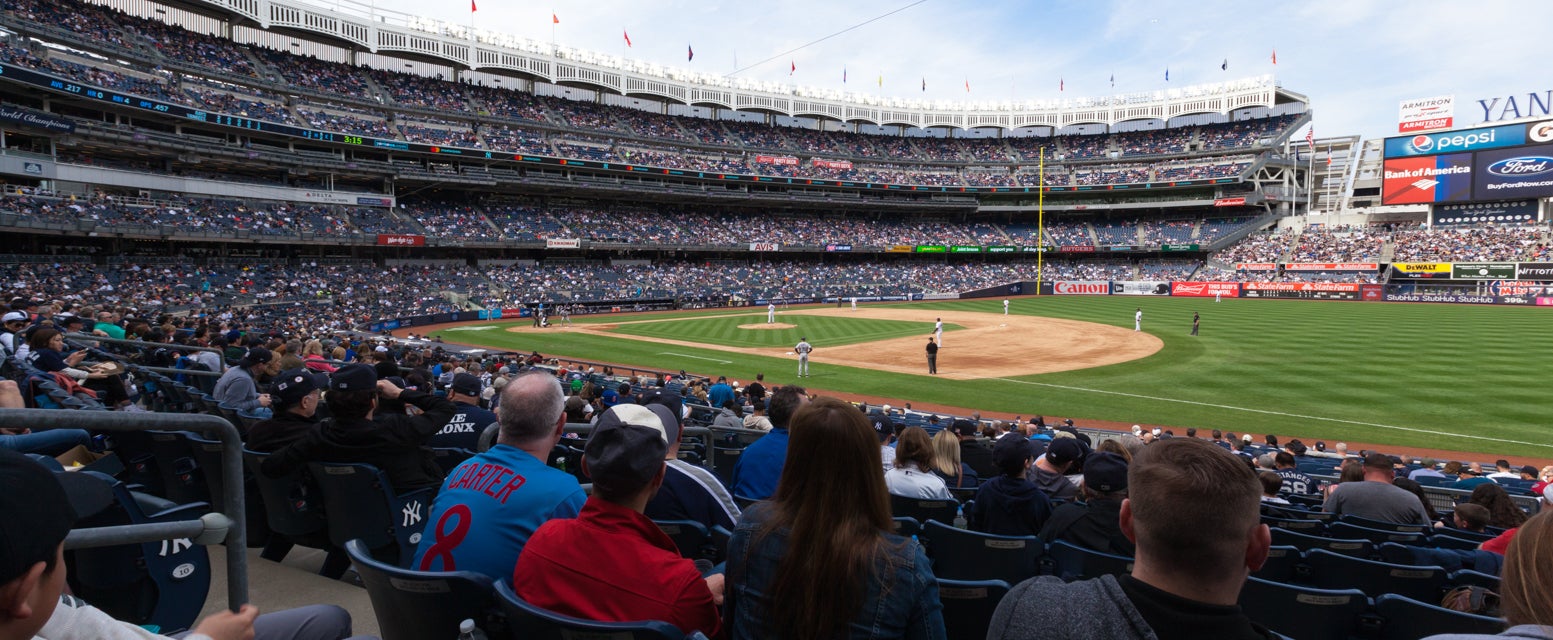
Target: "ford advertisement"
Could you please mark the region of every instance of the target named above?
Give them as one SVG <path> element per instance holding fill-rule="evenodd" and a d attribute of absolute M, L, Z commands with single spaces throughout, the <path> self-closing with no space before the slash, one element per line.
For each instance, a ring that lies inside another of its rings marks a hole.
<path fill-rule="evenodd" d="M 1477 154 L 1477 165 L 1473 173 L 1474 192 L 1477 199 L 1516 198 L 1538 198 L 1553 195 L 1553 145 L 1545 144 L 1481 152 Z"/>

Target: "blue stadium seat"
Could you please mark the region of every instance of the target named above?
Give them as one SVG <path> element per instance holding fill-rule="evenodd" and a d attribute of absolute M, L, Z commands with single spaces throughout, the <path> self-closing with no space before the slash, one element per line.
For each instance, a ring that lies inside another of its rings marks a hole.
<path fill-rule="evenodd" d="M 1355 588 L 1372 597 L 1390 593 L 1401 595 L 1424 601 L 1438 601 L 1448 581 L 1447 571 L 1437 566 L 1403 565 L 1352 557 L 1318 549 L 1306 553 L 1305 560 L 1310 569 L 1309 583 L 1313 586 L 1326 589 Z"/>
<path fill-rule="evenodd" d="M 1045 555 L 1044 543 L 1036 536 L 1003 536 L 959 529 L 933 520 L 924 524 L 920 536 L 927 541 L 927 552 L 932 559 L 934 575 L 941 579 L 976 581 L 1000 580 L 1012 585 L 1039 574 L 1041 558 Z"/>
<path fill-rule="evenodd" d="M 1325 590 L 1273 582 L 1251 576 L 1242 588 L 1238 603 L 1249 618 L 1275 632 L 1296 640 L 1315 640 L 1344 639 L 1356 634 L 1360 626 L 1360 618 L 1370 607 L 1369 599 L 1357 589 Z"/>
<path fill-rule="evenodd" d="M 1319 520 L 1286 518 L 1274 517 L 1265 515 L 1261 517 L 1261 522 L 1271 527 L 1317 536 L 1324 535 L 1327 529 L 1326 525 Z"/>
<path fill-rule="evenodd" d="M 1294 579 L 1299 568 L 1303 561 L 1303 555 L 1298 548 L 1291 546 L 1276 546 L 1270 546 L 1268 557 L 1262 568 L 1251 575 L 1259 578 L 1276 582 L 1290 582 Z"/>
<path fill-rule="evenodd" d="M 1410 545 L 1420 545 L 1425 544 L 1426 538 L 1423 533 L 1412 533 L 1383 529 L 1375 529 L 1361 526 L 1348 522 L 1340 521 L 1327 526 L 1327 534 L 1335 538 L 1354 539 L 1364 539 L 1378 545 L 1389 542 Z"/>
<path fill-rule="evenodd" d="M 1376 614 L 1381 618 L 1379 640 L 1411 640 L 1439 634 L 1475 634 L 1492 635 L 1504 630 L 1505 623 L 1497 618 L 1460 612 L 1402 596 L 1387 594 L 1375 599 Z"/>
<path fill-rule="evenodd" d="M 349 566 L 349 560 L 344 551 L 332 542 L 323 508 L 322 494 L 305 471 L 299 470 L 280 478 L 270 478 L 260 470 L 266 454 L 245 450 L 243 454 L 245 467 L 254 482 L 270 536 L 261 557 L 276 562 L 282 561 L 294 544 L 324 550 L 328 555 L 319 575 L 335 579 L 339 578 Z"/>
<path fill-rule="evenodd" d="M 930 520 L 937 520 L 941 522 L 953 523 L 959 512 L 959 502 L 955 500 L 928 500 L 892 495 L 890 497 L 892 513 L 894 517 L 910 517 L 921 523 L 925 523 Z"/>
<path fill-rule="evenodd" d="M 467 618 L 484 624 L 494 604 L 494 583 L 490 577 L 470 571 L 428 572 L 404 569 L 376 560 L 360 539 L 346 543 L 346 550 L 369 595 L 383 640 L 419 640 L 425 638 L 452 638 L 457 636 L 460 623 Z"/>
<path fill-rule="evenodd" d="M 165 497 L 177 504 L 186 504 L 196 502 L 212 502 L 201 470 L 192 452 L 187 432 L 147 430 L 152 452 L 156 459 L 156 468 L 161 477 Z"/>
<path fill-rule="evenodd" d="M 710 538 L 709 532 L 705 525 L 699 522 L 688 520 L 655 520 L 654 523 L 670 538 L 674 541 L 682 556 L 689 559 L 699 559 L 710 558 L 713 554 L 709 548 Z"/>
<path fill-rule="evenodd" d="M 980 639 L 986 637 L 990 620 L 996 608 L 1010 588 L 1009 584 L 1001 580 L 963 581 L 938 578 L 939 597 L 943 607 L 942 613 L 948 638 Z"/>
<path fill-rule="evenodd" d="M 725 487 L 731 487 L 733 483 L 733 475 L 735 466 L 744 451 L 742 447 L 737 448 L 731 447 L 714 446 L 712 450 L 712 469 L 716 477 L 722 482 Z"/>
<path fill-rule="evenodd" d="M 553 613 L 534 606 L 517 597 L 507 581 L 501 581 L 496 586 L 498 605 L 507 618 L 506 622 L 510 640 L 571 640 L 583 638 L 594 638 L 614 640 L 683 640 L 687 638 L 705 639 L 699 632 L 687 636 L 668 623 L 659 621 L 627 622 L 622 623 L 589 621 Z"/>
<path fill-rule="evenodd" d="M 1066 541 L 1058 540 L 1048 545 L 1047 554 L 1053 566 L 1053 574 L 1067 581 L 1094 578 L 1103 575 L 1129 575 L 1132 569 L 1133 558 L 1103 553 L 1076 546 Z"/>
<path fill-rule="evenodd" d="M 917 522 L 914 518 L 904 517 L 893 517 L 893 528 L 895 533 L 904 537 L 910 537 L 918 535 L 921 530 L 921 524 Z"/>
<path fill-rule="evenodd" d="M 430 448 L 434 460 L 445 475 L 450 474 L 452 470 L 469 458 L 476 454 L 466 449 L 447 447 L 437 448 L 437 447 Z"/>
<path fill-rule="evenodd" d="M 1465 539 L 1460 537 L 1453 533 L 1448 535 L 1442 533 L 1430 537 L 1427 544 L 1444 549 L 1473 550 L 1479 548 L 1484 541 L 1480 540 Z"/>
<path fill-rule="evenodd" d="M 1451 586 L 1478 586 L 1494 591 L 1499 591 L 1501 584 L 1500 576 L 1490 574 L 1468 569 L 1460 569 L 1449 574 L 1448 581 Z"/>
<path fill-rule="evenodd" d="M 1341 522 L 1371 529 L 1386 530 L 1405 533 L 1427 533 L 1431 525 L 1407 524 L 1400 524 L 1367 518 L 1349 514 L 1344 514 L 1337 519 Z"/>
<path fill-rule="evenodd" d="M 355 463 L 329 463 L 311 462 L 308 468 L 322 495 L 329 536 L 335 546 L 342 547 L 350 540 L 359 539 L 376 553 L 392 558 L 397 565 L 406 566 L 412 559 L 421 534 L 426 525 L 425 519 L 435 492 L 431 487 L 397 495 L 385 474 L 371 465 Z"/>
<path fill-rule="evenodd" d="M 1317 549 L 1321 549 L 1353 556 L 1365 558 L 1371 557 L 1374 552 L 1374 545 L 1369 540 L 1359 539 L 1338 539 L 1314 536 L 1277 528 L 1271 528 L 1271 535 L 1272 545 L 1280 545 L 1293 546 L 1305 552 Z"/>

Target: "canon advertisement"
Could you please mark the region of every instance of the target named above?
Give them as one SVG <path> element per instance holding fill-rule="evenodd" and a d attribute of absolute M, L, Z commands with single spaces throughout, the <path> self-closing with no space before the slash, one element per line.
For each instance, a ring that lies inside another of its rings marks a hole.
<path fill-rule="evenodd" d="M 1109 295 L 1111 291 L 1111 283 L 1107 281 L 1056 281 L 1053 286 L 1053 294 L 1058 295 Z"/>
<path fill-rule="evenodd" d="M 1171 287 L 1169 281 L 1112 281 L 1111 286 L 1111 295 L 1151 295 L 1166 296 L 1171 295 Z"/>

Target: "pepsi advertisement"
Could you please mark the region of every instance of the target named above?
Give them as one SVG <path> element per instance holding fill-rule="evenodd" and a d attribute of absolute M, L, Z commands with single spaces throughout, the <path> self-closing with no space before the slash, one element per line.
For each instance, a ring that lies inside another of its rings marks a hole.
<path fill-rule="evenodd" d="M 1473 173 L 1474 195 L 1479 199 L 1516 198 L 1539 198 L 1553 195 L 1553 145 L 1545 144 L 1481 152 L 1477 153 L 1477 162 Z"/>
<path fill-rule="evenodd" d="M 1522 145 L 1528 142 L 1527 136 L 1528 124 L 1515 124 L 1483 128 L 1452 131 L 1389 138 L 1384 141 L 1384 155 L 1385 159 L 1414 157 L 1450 153 L 1466 152 Z"/>
<path fill-rule="evenodd" d="M 1466 201 L 1472 199 L 1473 175 L 1473 153 L 1460 153 L 1432 156 L 1393 158 L 1384 160 L 1382 200 L 1385 205 L 1408 204 L 1419 204 Z"/>

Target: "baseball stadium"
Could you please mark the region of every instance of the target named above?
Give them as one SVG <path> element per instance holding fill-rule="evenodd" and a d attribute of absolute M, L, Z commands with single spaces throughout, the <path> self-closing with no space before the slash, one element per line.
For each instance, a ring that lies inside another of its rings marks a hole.
<path fill-rule="evenodd" d="M 619 55 L 557 44 L 562 12 L 548 10 L 549 42 L 476 26 L 474 1 L 467 26 L 366 4 L 309 0 L 7 0 L 0 8 L 0 228 L 5 234 L 0 429 L 6 520 L 0 543 L 0 638 L 420 638 L 1022 637 L 1553 638 L 1553 571 L 1542 512 L 1553 471 L 1542 376 L 1553 375 L 1552 303 L 1553 97 L 1536 91 L 1458 105 L 1453 96 L 1405 101 L 1388 135 L 1315 135 L 1316 101 L 1268 72 L 1237 76 L 1227 58 L 1199 81 L 1071 98 L 1063 78 L 1056 98 L 927 100 L 928 78 L 894 93 L 864 73 L 828 88 L 797 84 L 794 56 L 772 80 L 696 70 L 694 46 L 679 67 L 638 56 L 628 31 Z M 795 49 L 913 10 L 919 1 Z M 1095 611 L 1064 622 L 1051 610 Z"/>

